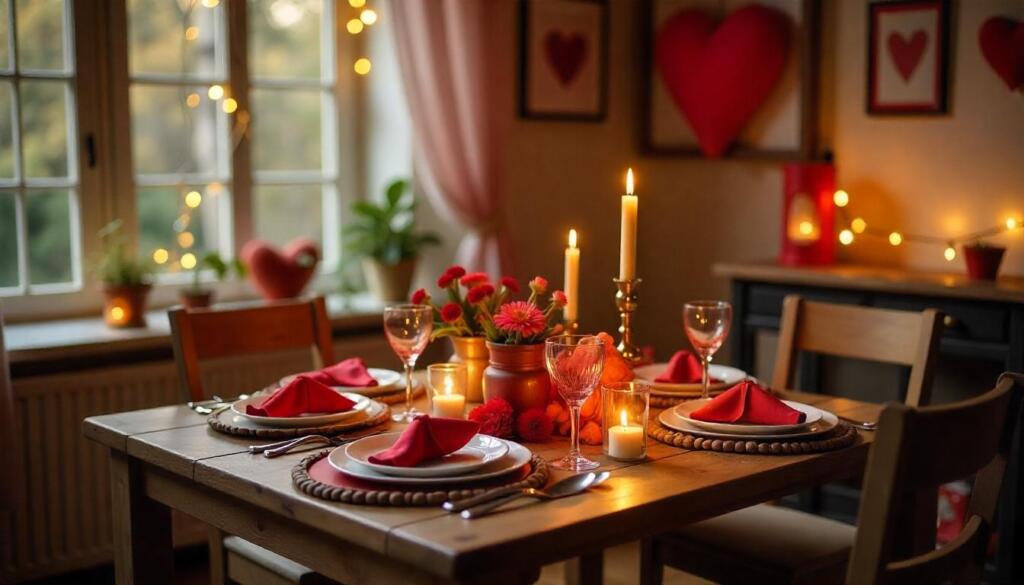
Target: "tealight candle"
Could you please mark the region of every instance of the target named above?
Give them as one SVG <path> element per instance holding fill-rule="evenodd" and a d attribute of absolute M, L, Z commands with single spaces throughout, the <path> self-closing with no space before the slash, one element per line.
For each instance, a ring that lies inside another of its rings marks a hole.
<path fill-rule="evenodd" d="M 602 385 L 603 437 L 604 454 L 614 459 L 625 460 L 638 460 L 646 458 L 646 429 L 649 410 L 649 386 L 641 382 L 628 382 Z"/>
<path fill-rule="evenodd" d="M 644 457 L 644 430 L 641 426 L 628 424 L 626 411 L 622 409 L 620 417 L 621 424 L 611 427 L 608 431 L 608 456 L 618 459 L 636 459 Z"/>
<path fill-rule="evenodd" d="M 432 410 L 432 415 L 436 417 L 457 418 L 462 418 L 464 413 L 465 401 L 465 396 L 452 393 L 452 378 L 446 378 L 444 392 L 434 396 Z"/>
<path fill-rule="evenodd" d="M 465 392 L 467 376 L 467 370 L 465 364 L 451 363 L 428 365 L 428 382 L 432 392 L 430 407 L 431 416 L 449 418 L 464 418 L 466 399 Z"/>

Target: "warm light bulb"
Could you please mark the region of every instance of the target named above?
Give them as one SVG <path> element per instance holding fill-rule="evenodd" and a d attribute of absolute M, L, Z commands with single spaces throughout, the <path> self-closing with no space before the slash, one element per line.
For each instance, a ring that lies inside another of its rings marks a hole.
<path fill-rule="evenodd" d="M 576 229 L 570 229 L 568 237 L 568 243 L 569 247 L 574 249 L 577 248 L 578 236 Z"/>
<path fill-rule="evenodd" d="M 1018 221 L 1015 217 L 1007 218 L 1005 223 L 1007 230 L 1011 230 L 1015 229 L 1022 224 Z"/>
<path fill-rule="evenodd" d="M 349 33 L 354 35 L 360 33 L 364 29 L 364 25 L 362 21 L 358 19 L 354 18 L 349 20 L 346 24 L 346 28 Z"/>
<path fill-rule="evenodd" d="M 181 248 L 190 248 L 194 243 L 194 235 L 190 232 L 187 231 L 179 233 L 177 237 L 177 242 Z"/>
<path fill-rule="evenodd" d="M 866 221 L 859 217 L 858 217 L 851 221 L 851 228 L 854 233 L 859 234 L 864 233 L 867 227 Z"/>
<path fill-rule="evenodd" d="M 372 25 L 376 22 L 378 17 L 376 12 L 371 9 L 366 9 L 361 12 L 360 16 L 360 20 L 367 25 Z"/>
<path fill-rule="evenodd" d="M 810 235 L 813 233 L 814 227 L 810 221 L 804 220 L 799 223 L 799 232 L 804 235 Z"/>
<path fill-rule="evenodd" d="M 366 0 L 348 0 L 349 3 L 351 7 L 356 8 L 360 8 L 364 6 L 366 2 Z"/>
<path fill-rule="evenodd" d="M 889 241 L 892 246 L 899 246 L 903 241 L 903 236 L 898 232 L 895 231 L 889 234 Z"/>
<path fill-rule="evenodd" d="M 224 88 L 219 85 L 211 85 L 208 90 L 208 97 L 213 100 L 217 100 L 221 99 L 224 95 Z"/>
<path fill-rule="evenodd" d="M 623 427 L 628 426 L 628 422 L 627 413 L 625 409 L 624 409 L 620 411 L 620 420 L 621 424 Z"/>
<path fill-rule="evenodd" d="M 236 100 L 232 98 L 226 98 L 222 103 L 222 108 L 224 112 L 229 114 L 234 113 L 237 109 L 238 105 Z"/>
<path fill-rule="evenodd" d="M 372 67 L 372 65 L 369 59 L 364 57 L 356 60 L 354 64 L 354 70 L 357 74 L 361 75 L 365 75 L 369 73 Z"/>
<path fill-rule="evenodd" d="M 120 322 L 124 320 L 125 314 L 125 310 L 119 306 L 115 306 L 110 309 L 110 317 L 116 322 Z"/>
<path fill-rule="evenodd" d="M 191 269 L 195 267 L 197 263 L 197 260 L 195 255 L 191 253 L 186 253 L 181 257 L 180 262 L 181 266 L 186 269 Z"/>
<path fill-rule="evenodd" d="M 169 258 L 169 254 L 167 250 L 162 248 L 157 248 L 153 253 L 152 257 L 154 262 L 157 264 L 162 264 L 166 263 Z"/>
<path fill-rule="evenodd" d="M 631 168 L 628 168 L 626 178 L 626 195 L 634 195 L 634 178 L 633 173 Z"/>
<path fill-rule="evenodd" d="M 191 108 L 196 108 L 200 104 L 201 98 L 198 93 L 190 93 L 186 99 L 186 105 Z"/>
<path fill-rule="evenodd" d="M 185 29 L 184 37 L 188 41 L 192 41 L 197 39 L 199 35 L 199 31 L 198 27 L 194 26 L 190 26 Z"/>
<path fill-rule="evenodd" d="M 197 208 L 201 204 L 202 200 L 202 196 L 198 191 L 194 191 L 194 190 L 187 193 L 185 197 L 185 204 L 190 208 Z"/>
<path fill-rule="evenodd" d="M 219 193 L 223 189 L 223 185 L 219 182 L 212 182 L 207 185 L 206 192 L 211 195 L 215 195 Z"/>
<path fill-rule="evenodd" d="M 850 245 L 854 240 L 854 235 L 852 231 L 848 229 L 843 229 L 839 234 L 838 238 L 840 243 L 844 245 Z"/>
<path fill-rule="evenodd" d="M 945 248 L 944 253 L 944 258 L 948 261 L 954 261 L 957 255 L 955 247 L 951 244 Z"/>
<path fill-rule="evenodd" d="M 216 7 L 219 3 L 219 0 L 202 0 L 202 4 L 203 6 L 208 8 L 212 8 Z"/>
<path fill-rule="evenodd" d="M 836 190 L 833 197 L 834 203 L 836 206 L 841 208 L 846 206 L 849 202 L 849 197 L 848 193 L 844 190 Z"/>

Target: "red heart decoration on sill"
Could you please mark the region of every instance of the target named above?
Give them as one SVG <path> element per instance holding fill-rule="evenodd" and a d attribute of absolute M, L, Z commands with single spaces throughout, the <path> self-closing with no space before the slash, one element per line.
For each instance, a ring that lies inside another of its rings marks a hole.
<path fill-rule="evenodd" d="M 888 36 L 888 49 L 895 65 L 902 78 L 907 82 L 919 64 L 926 48 L 928 36 L 924 30 L 919 30 L 914 32 L 909 41 L 901 33 L 893 32 Z"/>
<path fill-rule="evenodd" d="M 578 75 L 582 68 L 587 56 L 587 42 L 585 37 L 580 34 L 564 34 L 559 31 L 552 30 L 545 35 L 544 42 L 545 53 L 549 64 L 563 86 L 568 86 Z"/>
<path fill-rule="evenodd" d="M 992 17 L 985 22 L 979 30 L 979 43 L 981 51 L 986 60 L 992 68 L 1006 84 L 1011 91 L 1024 88 L 1024 22 L 1018 22 L 1006 17 Z"/>
<path fill-rule="evenodd" d="M 789 45 L 789 24 L 785 15 L 778 10 L 755 4 L 738 9 L 717 27 L 710 16 L 698 10 L 686 10 L 675 13 L 662 24 L 655 41 L 655 61 L 660 75 L 676 105 L 689 122 L 705 155 L 712 158 L 722 155 L 774 89 L 786 63 Z"/>
<path fill-rule="evenodd" d="M 299 238 L 288 243 L 280 252 L 267 242 L 260 240 L 251 240 L 242 247 L 241 256 L 248 268 L 250 280 L 267 301 L 297 297 L 301 293 L 313 275 L 320 256 L 319 249 L 313 241 L 307 238 Z"/>

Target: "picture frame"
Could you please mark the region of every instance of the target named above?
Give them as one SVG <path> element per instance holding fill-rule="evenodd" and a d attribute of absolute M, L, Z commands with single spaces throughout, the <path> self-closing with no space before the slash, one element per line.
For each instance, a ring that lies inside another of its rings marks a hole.
<path fill-rule="evenodd" d="M 791 20 L 791 34 L 786 66 L 773 92 L 752 117 L 721 158 L 763 160 L 808 160 L 816 156 L 816 142 L 820 20 L 820 0 L 777 0 L 770 3 L 771 7 L 783 11 Z M 644 0 L 641 23 L 642 61 L 641 65 L 639 142 L 642 152 L 651 156 L 704 157 L 695 135 L 680 107 L 673 100 L 665 86 L 655 63 L 655 45 L 659 26 L 670 16 L 678 11 L 694 8 L 703 10 L 715 16 L 719 24 L 736 10 L 752 4 L 763 4 L 754 0 Z"/>
<path fill-rule="evenodd" d="M 597 122 L 606 119 L 608 98 L 608 59 L 609 9 L 607 0 L 520 0 L 520 38 L 519 113 L 522 118 L 539 120 Z"/>
<path fill-rule="evenodd" d="M 901 0 L 890 2 L 873 2 L 868 5 L 868 14 L 866 112 L 873 115 L 939 115 L 948 113 L 950 9 L 948 0 Z"/>

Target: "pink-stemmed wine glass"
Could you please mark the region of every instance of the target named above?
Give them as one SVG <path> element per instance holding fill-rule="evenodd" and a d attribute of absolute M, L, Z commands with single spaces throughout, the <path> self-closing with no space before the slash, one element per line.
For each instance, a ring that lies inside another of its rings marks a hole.
<path fill-rule="evenodd" d="M 601 464 L 581 456 L 579 447 L 580 411 L 583 404 L 599 383 L 603 372 L 604 347 L 601 339 L 590 335 L 561 335 L 545 340 L 545 353 L 547 369 L 559 393 L 568 404 L 571 414 L 571 447 L 567 456 L 551 464 L 555 467 L 572 471 L 584 471 L 596 468 Z"/>
<path fill-rule="evenodd" d="M 710 396 L 709 385 L 710 385 L 709 366 L 713 356 L 720 348 L 726 339 L 730 330 L 732 318 L 732 307 L 729 303 L 722 301 L 692 301 L 685 304 L 683 310 L 683 320 L 684 330 L 691 344 L 701 359 L 703 367 L 702 385 L 702 398 L 707 400 Z"/>
<path fill-rule="evenodd" d="M 429 343 L 433 325 L 433 311 L 429 305 L 404 304 L 385 307 L 383 315 L 385 334 L 390 345 L 404 365 L 406 384 L 406 412 L 392 414 L 392 420 L 396 422 L 410 422 L 421 413 L 413 408 L 413 381 L 412 376 L 416 361 Z"/>

